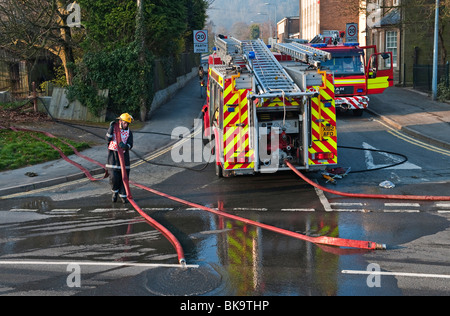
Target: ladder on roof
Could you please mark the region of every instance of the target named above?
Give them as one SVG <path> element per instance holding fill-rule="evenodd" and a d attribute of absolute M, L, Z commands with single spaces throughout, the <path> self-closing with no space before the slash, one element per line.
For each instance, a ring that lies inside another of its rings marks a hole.
<path fill-rule="evenodd" d="M 292 57 L 305 63 L 313 65 L 316 67 L 320 67 L 320 63 L 331 59 L 331 54 L 328 52 L 314 48 L 309 46 L 294 42 L 290 43 L 276 43 L 275 46 L 276 49 Z"/>
<path fill-rule="evenodd" d="M 245 60 L 243 59 L 241 45 L 240 41 L 232 37 L 229 38 L 216 36 L 215 40 L 216 50 L 217 55 L 221 58 L 222 61 L 229 65 L 233 63 L 234 64 L 245 64 Z"/>
<path fill-rule="evenodd" d="M 261 39 L 256 40 L 244 41 L 241 42 L 242 51 L 247 60 L 248 67 L 254 72 L 256 79 L 261 90 L 260 93 L 268 94 L 275 93 L 279 94 L 281 90 L 284 93 L 300 93 L 301 89 L 297 85 L 287 73 L 266 45 Z M 250 52 L 254 52 L 254 57 L 252 59 L 248 57 Z"/>

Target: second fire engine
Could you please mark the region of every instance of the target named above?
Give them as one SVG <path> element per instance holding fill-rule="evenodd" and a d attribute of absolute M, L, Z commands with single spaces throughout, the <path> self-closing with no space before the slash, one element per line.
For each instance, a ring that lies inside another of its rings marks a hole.
<path fill-rule="evenodd" d="M 337 108 L 344 111 L 352 110 L 354 115 L 360 116 L 368 106 L 370 98 L 367 95 L 383 93 L 386 88 L 393 86 L 393 59 L 392 52 L 378 52 L 376 45 L 362 46 L 355 42 L 348 42 L 342 43 L 341 38 L 344 34 L 343 32 L 333 31 L 326 31 L 328 35 L 317 35 L 306 45 L 331 53 L 331 59 L 321 64 L 322 68 L 333 73 L 335 81 L 335 100 Z M 370 57 L 368 52 L 371 52 Z"/>

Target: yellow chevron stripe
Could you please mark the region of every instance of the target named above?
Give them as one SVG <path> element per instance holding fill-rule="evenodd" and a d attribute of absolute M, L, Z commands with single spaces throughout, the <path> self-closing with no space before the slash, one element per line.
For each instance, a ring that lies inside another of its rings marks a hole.
<path fill-rule="evenodd" d="M 224 119 L 223 126 L 224 128 L 228 126 L 231 121 L 238 115 L 239 115 L 237 109 L 233 112 L 227 113 L 227 110 L 225 105 L 224 108 Z M 225 115 L 227 115 L 226 119 L 225 116 Z"/>
<path fill-rule="evenodd" d="M 232 85 L 231 83 L 227 85 L 225 89 L 224 87 L 224 91 L 223 94 L 224 98 L 226 98 L 230 92 L 231 94 L 232 92 Z"/>
<path fill-rule="evenodd" d="M 327 79 L 327 83 L 326 86 L 329 90 L 334 91 L 334 86 L 333 82 L 332 82 L 328 80 Z"/>
<path fill-rule="evenodd" d="M 317 141 L 313 144 L 320 148 L 321 151 L 325 152 L 329 152 L 329 149 L 322 143 L 324 142 Z M 309 148 L 309 152 L 311 153 L 315 153 L 316 152 L 313 148 Z M 336 143 L 330 139 L 329 143 L 332 145 L 336 145 Z M 335 157 L 333 160 L 334 160 L 337 158 Z"/>

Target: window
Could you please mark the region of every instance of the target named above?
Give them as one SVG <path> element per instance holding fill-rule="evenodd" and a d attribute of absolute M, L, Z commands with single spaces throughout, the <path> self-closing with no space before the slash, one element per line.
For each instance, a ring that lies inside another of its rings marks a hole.
<path fill-rule="evenodd" d="M 393 66 L 397 68 L 397 31 L 387 31 L 386 34 L 386 51 L 391 52 L 392 52 L 393 58 Z M 390 59 L 387 59 L 386 63 L 386 67 L 390 67 Z"/>
<path fill-rule="evenodd" d="M 364 75 L 364 54 L 362 50 L 353 50 L 355 51 L 332 52 L 332 59 L 321 63 L 321 67 L 322 66 L 331 71 L 336 75 L 344 76 L 357 75 Z"/>

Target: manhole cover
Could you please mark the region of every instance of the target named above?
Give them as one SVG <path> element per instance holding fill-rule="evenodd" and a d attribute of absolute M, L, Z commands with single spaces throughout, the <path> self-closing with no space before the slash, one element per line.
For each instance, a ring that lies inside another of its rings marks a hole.
<path fill-rule="evenodd" d="M 204 294 L 212 291 L 218 288 L 221 284 L 222 280 L 222 276 L 210 266 L 206 265 L 195 268 L 158 268 L 148 271 L 146 286 L 149 291 L 155 295 L 178 296 L 195 296 Z"/>

